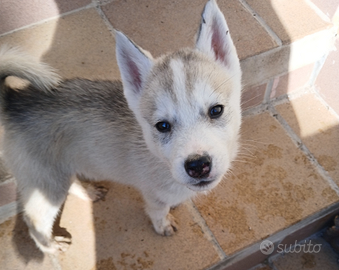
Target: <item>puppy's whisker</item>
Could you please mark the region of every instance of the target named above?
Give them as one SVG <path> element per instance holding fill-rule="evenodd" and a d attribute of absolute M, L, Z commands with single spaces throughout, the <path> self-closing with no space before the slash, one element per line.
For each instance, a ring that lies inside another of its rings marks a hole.
<path fill-rule="evenodd" d="M 233 169 L 229 169 L 229 171 L 228 172 L 232 174 L 235 178 L 239 178 L 237 176 L 233 171 Z"/>
<path fill-rule="evenodd" d="M 252 158 L 256 158 L 256 156 L 252 154 L 243 153 L 239 153 L 238 156 L 239 157 Z"/>
<path fill-rule="evenodd" d="M 252 143 L 250 144 L 242 142 L 240 142 L 240 144 L 241 146 L 247 148 L 245 147 L 253 148 L 257 149 L 258 147 L 258 146 Z"/>
<path fill-rule="evenodd" d="M 232 160 L 235 162 L 246 163 L 244 164 L 249 163 L 247 161 L 235 159 L 236 160 Z"/>
<path fill-rule="evenodd" d="M 269 143 L 257 140 L 246 139 L 242 139 L 242 140 L 250 142 L 254 142 L 254 143 L 267 145 Z"/>
<path fill-rule="evenodd" d="M 219 88 L 232 79 L 235 75 L 232 75 L 232 76 L 226 79 L 218 86 L 214 89 L 212 93 L 215 93 Z"/>
<path fill-rule="evenodd" d="M 241 107 L 242 106 L 255 99 L 261 96 L 264 96 L 261 94 L 259 94 L 241 103 Z"/>
<path fill-rule="evenodd" d="M 240 144 L 239 153 L 242 153 L 244 151 L 252 153 L 252 151 L 254 151 L 258 149 L 255 147 L 251 147 L 250 145 L 250 147 L 242 145 L 243 144 Z"/>
<path fill-rule="evenodd" d="M 257 151 L 258 149 L 257 147 L 247 146 L 246 147 L 243 145 L 240 146 L 240 150 L 239 154 L 240 153 L 243 151 L 249 152 L 249 153 L 253 154 L 253 151 Z"/>
<path fill-rule="evenodd" d="M 214 71 L 214 69 L 212 69 L 212 70 L 209 74 L 207 78 L 207 80 L 205 80 L 205 82 L 203 90 L 204 94 L 205 94 L 208 83 L 209 82 L 212 75 Z"/>

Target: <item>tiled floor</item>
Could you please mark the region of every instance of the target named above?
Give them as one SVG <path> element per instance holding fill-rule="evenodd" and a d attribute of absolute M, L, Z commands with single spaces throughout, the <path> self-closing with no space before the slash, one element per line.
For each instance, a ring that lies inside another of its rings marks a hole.
<path fill-rule="evenodd" d="M 296 270 L 303 269 L 326 270 L 332 270 L 339 269 L 338 260 L 338 254 L 334 253 L 332 249 L 327 242 L 320 237 L 312 239 L 308 239 L 302 242 L 297 247 L 293 248 L 287 253 L 273 258 L 272 263 L 276 270 Z M 301 245 L 305 244 L 305 246 Z"/>
<path fill-rule="evenodd" d="M 266 258 L 259 250 L 259 243 L 268 237 L 294 242 L 297 238 L 297 228 L 307 228 L 313 222 L 319 224 L 323 213 L 339 204 L 339 106 L 337 66 L 339 53 L 329 51 L 333 47 L 339 14 L 337 1 L 328 1 L 326 5 L 319 1 L 287 1 L 218 0 L 227 20 L 240 57 L 244 76 L 243 107 L 245 111 L 241 133 L 242 150 L 233 167 L 220 185 L 207 196 L 201 196 L 174 209 L 173 213 L 179 221 L 180 228 L 175 236 L 166 238 L 155 234 L 143 210 L 143 200 L 137 191 L 129 187 L 112 183 L 102 182 L 109 190 L 105 200 L 93 204 L 69 195 L 54 232 L 72 235 L 72 244 L 67 252 L 57 257 L 45 256 L 35 248 L 20 215 L 15 215 L 16 201 L 15 181 L 0 165 L 0 269 L 173 269 L 248 269 Z M 194 37 L 205 1 L 158 1 L 82 0 L 34 1 L 29 4 L 22 0 L 14 2 L 6 1 L 0 3 L 0 46 L 5 43 L 21 47 L 59 70 L 64 78 L 78 77 L 108 79 L 118 79 L 120 75 L 115 60 L 113 26 L 123 31 L 136 42 L 156 56 L 164 52 L 193 44 Z M 337 268 L 335 255 L 326 244 L 319 254 L 290 254 L 269 259 L 270 266 L 259 266 L 278 270 L 311 268 L 316 264 L 327 269 Z M 301 267 L 291 266 L 290 261 L 301 262 Z M 52 17 L 66 12 L 61 18 Z"/>
<path fill-rule="evenodd" d="M 199 210 L 223 249 L 229 256 L 240 249 L 269 235 L 284 228 L 289 224 L 295 223 L 320 209 L 325 207 L 338 200 L 338 195 L 319 174 L 302 152 L 297 149 L 278 122 L 268 112 L 244 118 L 242 131 L 243 149 L 232 171 L 222 185 L 208 196 L 202 198 L 196 203 Z"/>

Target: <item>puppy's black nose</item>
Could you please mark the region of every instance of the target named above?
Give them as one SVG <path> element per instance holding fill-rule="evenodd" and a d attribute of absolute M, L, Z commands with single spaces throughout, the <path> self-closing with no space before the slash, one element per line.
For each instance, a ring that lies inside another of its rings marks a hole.
<path fill-rule="evenodd" d="M 188 158 L 185 162 L 185 169 L 188 175 L 194 178 L 203 178 L 208 177 L 209 174 L 211 170 L 212 165 L 212 161 L 210 157 L 211 156 L 206 155 L 200 156 L 202 155 L 192 155 L 188 157 Z"/>

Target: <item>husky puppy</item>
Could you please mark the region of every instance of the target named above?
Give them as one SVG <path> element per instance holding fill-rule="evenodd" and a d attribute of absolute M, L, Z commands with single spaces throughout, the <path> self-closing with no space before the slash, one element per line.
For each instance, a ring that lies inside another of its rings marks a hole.
<path fill-rule="evenodd" d="M 75 175 L 82 175 L 89 179 L 106 179 L 134 186 L 142 193 L 145 203 L 145 209 L 150 218 L 157 233 L 168 236 L 176 232 L 177 224 L 169 212 L 170 208 L 200 193 L 216 187 L 228 170 L 238 151 L 238 136 L 241 120 L 240 98 L 241 92 L 241 71 L 238 57 L 224 17 L 214 0 L 210 0 L 205 6 L 197 36 L 195 48 L 180 50 L 155 59 L 119 31 L 115 33 L 117 61 L 123 81 L 92 81 L 84 79 L 63 80 L 48 66 L 35 60 L 16 49 L 3 48 L 0 53 L 0 111 L 1 122 L 4 127 L 4 157 L 10 170 L 16 178 L 24 215 L 31 237 L 43 252 L 54 253 L 70 243 L 68 239 L 52 236 L 53 223 L 69 192 L 77 193 L 85 199 Z M 13 89 L 4 83 L 7 76 L 15 76 L 29 81 L 30 85 L 23 90 Z"/>

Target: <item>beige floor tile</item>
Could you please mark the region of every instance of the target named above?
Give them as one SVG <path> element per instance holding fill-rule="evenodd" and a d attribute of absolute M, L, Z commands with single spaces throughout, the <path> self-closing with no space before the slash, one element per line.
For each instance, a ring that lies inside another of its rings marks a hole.
<path fill-rule="evenodd" d="M 272 99 L 276 98 L 282 95 L 288 94 L 292 92 L 300 89 L 306 85 L 308 83 L 311 76 L 313 70 L 314 64 L 311 64 L 290 72 L 284 75 L 274 78 L 274 80 L 270 97 Z"/>
<path fill-rule="evenodd" d="M 82 77 L 89 79 L 114 79 L 119 78 L 119 73 L 116 62 L 115 55 L 115 45 L 114 38 L 110 33 L 95 9 L 88 9 L 63 17 L 58 20 L 53 20 L 0 38 L 0 45 L 4 44 L 8 44 L 21 47 L 29 53 L 42 59 L 57 69 L 65 78 Z"/>
<path fill-rule="evenodd" d="M 119 0 L 107 5 L 102 8 L 104 12 L 114 27 L 124 32 L 138 44 L 145 49 L 148 50 L 155 56 L 184 47 L 193 46 L 194 42 L 194 38 L 199 26 L 200 19 L 200 15 L 207 0 L 192 1 L 164 1 L 160 0 L 154 1 L 149 0 L 143 1 L 125 1 Z M 276 46 L 276 45 L 266 32 L 252 16 L 249 12 L 247 12 L 237 0 L 230 0 L 228 1 L 219 1 L 219 5 L 226 18 L 230 28 L 230 32 L 237 48 L 239 56 L 242 59 L 268 50 Z"/>
<path fill-rule="evenodd" d="M 0 252 L 0 269 L 9 270 L 19 269 L 32 270 L 44 270 L 48 269 L 51 270 L 56 269 L 54 264 L 50 257 L 43 255 L 36 247 L 33 241 L 29 236 L 27 228 L 23 221 L 21 216 L 17 216 L 12 218 L 4 223 L 0 224 L 0 241 L 1 245 Z"/>
<path fill-rule="evenodd" d="M 255 87 L 248 87 L 242 90 L 241 100 L 241 104 L 242 110 L 245 110 L 249 108 L 254 107 L 262 103 L 263 103 L 267 85 L 266 83 Z"/>
<path fill-rule="evenodd" d="M 287 44 L 311 34 L 316 33 L 316 32 L 330 27 L 330 24 L 322 20 L 311 7 L 307 4 L 305 0 L 298 1 L 278 0 L 264 0 L 260 1 L 252 0 L 247 0 L 247 2 L 266 22 L 271 29 L 277 34 L 284 44 Z"/>
<path fill-rule="evenodd" d="M 288 123 L 305 144 L 315 156 L 320 164 L 327 170 L 334 181 L 339 185 L 339 148 L 338 144 L 339 140 L 339 121 L 337 117 L 328 111 L 328 110 L 313 94 L 307 94 L 288 103 L 277 106 L 277 110 Z"/>
<path fill-rule="evenodd" d="M 243 148 L 232 171 L 225 180 L 206 197 L 199 198 L 196 202 L 198 208 L 211 230 L 226 253 L 230 254 L 269 235 L 287 227 L 301 220 L 307 216 L 338 200 L 339 198 L 326 182 L 319 176 L 305 156 L 295 146 L 276 120 L 267 114 L 267 113 L 245 118 L 242 127 L 242 136 Z"/>
<path fill-rule="evenodd" d="M 295 252 L 282 255 L 272 261 L 274 265 L 277 270 L 298 270 L 302 269 L 325 270 L 332 270 L 339 269 L 338 262 L 338 256 L 322 238 L 307 240 L 305 244 L 313 244 L 305 247 L 297 247 L 296 251 L 301 250 L 300 252 Z M 310 252 L 308 251 L 320 251 L 318 252 Z"/>
<path fill-rule="evenodd" d="M 336 112 L 339 116 L 339 90 L 338 92 L 339 84 L 339 77 L 337 76 L 339 68 L 339 52 L 338 50 L 330 52 L 319 74 L 316 79 L 315 84 L 320 94 L 323 98 Z M 339 40 L 337 39 L 335 43 L 336 48 L 339 48 Z M 339 15 L 339 8 L 338 10 L 338 17 Z"/>
<path fill-rule="evenodd" d="M 143 202 L 140 194 L 131 188 L 122 185 L 103 183 L 110 189 L 105 201 L 94 203 L 92 209 L 90 203 L 83 202 L 79 199 L 70 196 L 62 213 L 61 226 L 66 228 L 73 236 L 73 243 L 67 252 L 59 258 L 63 269 L 167 269 L 204 269 L 218 261 L 218 256 L 211 244 L 204 236 L 200 228 L 193 220 L 185 205 L 180 206 L 172 212 L 178 220 L 180 227 L 176 235 L 172 237 L 166 237 L 160 236 L 155 233 L 149 220 L 143 210 Z"/>
<path fill-rule="evenodd" d="M 88 4 L 92 1 L 88 0 L 74 0 L 70 1 L 64 0 L 54 0 L 32 1 L 20 0 L 12 1 L 8 0 L 0 1 L 0 35 L 7 32 L 42 20 L 47 19 L 72 10 L 79 8 Z"/>
<path fill-rule="evenodd" d="M 331 19 L 332 19 L 336 11 L 339 6 L 339 4 L 337 0 L 329 0 L 325 1 L 321 0 L 311 0 L 319 9 Z"/>

